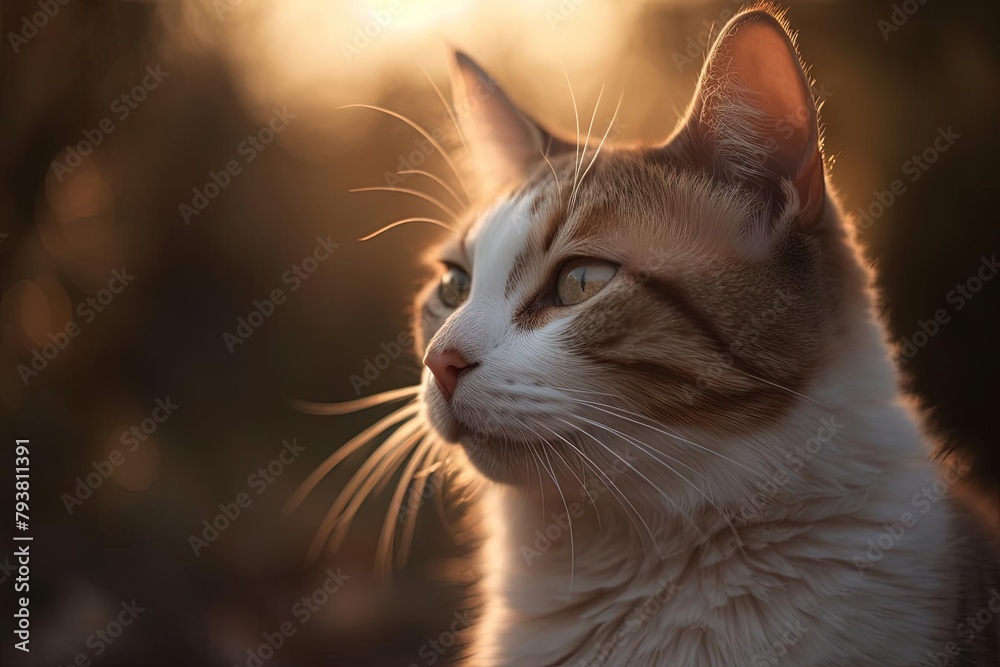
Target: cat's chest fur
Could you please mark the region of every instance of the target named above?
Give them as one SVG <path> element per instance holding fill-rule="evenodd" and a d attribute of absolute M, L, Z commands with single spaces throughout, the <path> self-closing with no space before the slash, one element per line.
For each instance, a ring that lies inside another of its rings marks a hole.
<path fill-rule="evenodd" d="M 786 520 L 781 527 L 737 528 L 744 544 L 737 549 L 731 530 L 716 523 L 716 534 L 693 550 L 676 545 L 688 535 L 664 539 L 664 556 L 644 554 L 635 539 L 611 532 L 574 553 L 573 594 L 568 595 L 568 543 L 560 542 L 537 556 L 526 558 L 524 547 L 535 548 L 534 536 L 515 532 L 494 537 L 489 545 L 491 571 L 485 584 L 492 600 L 479 629 L 475 658 L 468 665 L 693 665 L 824 665 L 916 665 L 945 643 L 952 612 L 942 541 L 947 510 L 926 514 L 872 569 L 859 569 L 856 557 L 865 555 L 867 538 L 879 535 L 879 518 L 897 511 L 869 496 L 822 509 L 829 518 L 800 523 Z"/>
<path fill-rule="evenodd" d="M 819 395 L 851 428 L 826 445 L 810 466 L 831 455 L 839 472 L 823 471 L 826 482 L 805 470 L 799 476 L 802 489 L 787 489 L 801 500 L 774 505 L 768 516 L 742 522 L 730 509 L 727 522 L 715 506 L 704 507 L 688 521 L 647 513 L 649 530 L 657 537 L 660 554 L 650 547 L 646 527 L 608 509 L 619 506 L 609 492 L 598 502 L 603 514 L 599 528 L 587 515 L 576 519 L 572 552 L 567 528 L 552 516 L 564 512 L 562 505 L 548 505 L 545 519 L 517 493 L 494 491 L 483 498 L 488 539 L 483 548 L 485 606 L 467 665 L 569 665 L 585 667 L 628 665 L 751 666 L 920 665 L 955 638 L 957 570 L 965 556 L 956 552 L 956 514 L 951 495 L 928 496 L 940 474 L 915 443 L 919 437 L 905 409 L 890 398 L 881 404 L 867 396 L 868 410 L 849 412 L 846 406 L 857 399 L 835 379 Z M 740 493 L 727 499 L 725 487 L 715 487 L 718 507 L 738 508 Z M 815 424 L 815 415 L 799 418 Z"/>

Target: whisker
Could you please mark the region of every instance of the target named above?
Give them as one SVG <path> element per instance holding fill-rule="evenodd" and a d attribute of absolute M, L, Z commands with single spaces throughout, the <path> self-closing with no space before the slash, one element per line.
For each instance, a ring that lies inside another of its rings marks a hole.
<path fill-rule="evenodd" d="M 390 501 L 390 506 L 384 521 L 383 526 L 376 549 L 376 563 L 381 565 L 381 572 L 384 576 L 391 570 L 392 558 L 392 546 L 395 535 L 397 522 L 403 496 L 408 488 L 413 474 L 424 460 L 427 452 L 432 442 L 424 440 L 415 447 L 410 459 L 403 471 L 394 493 Z"/>
<path fill-rule="evenodd" d="M 663 460 L 657 458 L 654 454 L 665 456 L 691 470 L 700 476 L 708 483 L 708 478 L 683 462 L 662 452 L 602 423 L 585 419 L 585 421 L 616 435 L 639 448 L 640 452 L 645 453 L 651 458 L 661 464 L 700 494 L 719 514 L 727 524 L 737 540 L 738 545 L 741 541 L 738 534 L 730 519 L 714 501 L 699 487 L 677 470 Z"/>
<path fill-rule="evenodd" d="M 416 507 L 408 507 L 400 545 L 397 555 L 397 565 L 401 567 L 405 566 L 412 546 L 413 538 L 417 523 L 417 519 L 422 503 L 422 494 L 435 470 L 439 470 L 442 464 L 442 460 L 437 460 L 412 477 L 417 481 L 412 488 L 410 497 L 416 503 Z M 428 459 L 434 459 L 439 453 L 444 443 L 437 441 L 431 445 L 426 457 Z"/>
<path fill-rule="evenodd" d="M 402 399 L 414 396 L 419 393 L 421 385 L 414 385 L 384 392 L 359 399 L 349 401 L 328 403 L 310 402 L 298 399 L 291 399 L 292 407 L 301 412 L 313 415 L 341 415 L 356 412 Z"/>
<path fill-rule="evenodd" d="M 564 73 L 569 89 L 574 110 L 576 129 L 576 167 L 574 173 L 574 190 L 577 179 L 581 160 L 580 153 L 580 131 L 579 114 L 574 91 L 567 71 L 564 64 L 563 68 Z"/>
<path fill-rule="evenodd" d="M 559 453 L 558 449 L 553 448 L 552 451 L 566 466 L 569 471 L 580 484 L 594 508 L 597 517 L 599 530 L 602 527 L 600 513 L 597 505 L 584 480 L 579 477 L 572 468 L 568 461 Z M 547 427 L 545 428 L 557 436 L 558 434 Z"/>
<path fill-rule="evenodd" d="M 760 381 L 804 399 L 820 406 L 827 407 L 826 405 L 812 398 L 797 392 L 772 381 L 751 374 L 742 369 L 737 369 L 749 378 Z"/>
<path fill-rule="evenodd" d="M 519 507 L 516 515 L 518 518 L 522 517 L 531 497 L 531 493 L 532 479 L 530 474 L 531 460 L 524 456 L 525 466 L 525 478 L 526 482 L 525 487 L 523 490 L 522 501 Z"/>
<path fill-rule="evenodd" d="M 655 431 L 672 438 L 691 445 L 740 467 L 749 472 L 757 474 L 752 468 L 723 454 L 674 433 L 665 430 L 651 423 L 644 423 L 615 412 L 610 412 L 609 409 L 622 413 L 633 415 L 645 420 L 650 421 L 644 415 L 622 408 L 602 403 L 577 399 L 570 399 L 611 415 Z"/>
<path fill-rule="evenodd" d="M 620 434 L 636 444 L 638 446 L 648 449 L 659 456 L 665 457 L 678 464 L 686 468 L 703 479 L 710 484 L 711 480 L 698 470 L 683 461 L 672 456 L 664 452 L 657 450 L 649 445 L 629 436 L 625 434 Z M 613 406 L 566 397 L 571 401 L 592 407 L 601 405 L 608 408 L 615 409 Z M 615 417 L 624 418 L 617 414 L 602 410 L 602 411 Z M 647 428 L 652 428 L 645 424 L 639 424 Z"/>
<path fill-rule="evenodd" d="M 539 492 L 541 503 L 541 512 L 542 524 L 544 527 L 545 519 L 545 501 L 544 486 L 542 481 L 540 463 L 540 457 L 534 445 L 528 445 L 535 459 L 535 465 L 539 483 Z"/>
<path fill-rule="evenodd" d="M 436 198 L 414 189 L 391 186 L 378 186 L 372 187 L 355 188 L 348 191 L 352 193 L 371 192 L 393 192 L 412 195 L 424 200 L 436 206 L 449 215 L 457 221 L 459 216 L 455 211 Z"/>
<path fill-rule="evenodd" d="M 338 110 L 348 108 L 365 108 L 381 112 L 398 119 L 402 121 L 418 132 L 440 153 L 454 173 L 463 190 L 468 194 L 468 190 L 461 176 L 461 173 L 451 156 L 431 135 L 418 124 L 407 117 L 401 114 L 379 106 L 363 104 L 351 104 L 338 107 Z"/>
<path fill-rule="evenodd" d="M 544 151 L 540 153 L 548 166 L 557 184 L 557 192 L 561 200 L 561 183 L 558 175 L 552 163 Z"/>
<path fill-rule="evenodd" d="M 367 470 L 362 484 L 358 485 L 356 491 L 347 494 L 346 488 L 337 498 L 336 507 L 332 506 L 324 520 L 322 528 L 317 534 L 316 542 L 320 548 L 328 546 L 331 551 L 338 551 L 346 539 L 354 519 L 364 504 L 372 494 L 380 494 L 391 480 L 400 466 L 426 432 L 411 433 L 404 440 L 395 442 L 382 452 L 381 460 L 376 467 Z M 325 538 L 320 542 L 320 536 L 325 530 Z M 337 508 L 341 509 L 338 515 Z"/>
<path fill-rule="evenodd" d="M 307 553 L 307 562 L 314 562 L 333 538 L 334 550 L 338 548 L 350 525 L 357 511 L 379 481 L 389 475 L 416 439 L 423 435 L 424 424 L 410 422 L 401 427 L 381 444 L 353 475 L 327 511 Z"/>
<path fill-rule="evenodd" d="M 625 433 L 614 430 L 614 433 L 626 439 L 647 453 L 656 460 L 656 457 L 664 457 L 675 463 L 682 466 L 697 475 L 711 486 L 711 481 L 707 476 L 685 462 L 655 448 Z M 666 462 L 660 461 L 664 466 L 670 467 Z"/>
<path fill-rule="evenodd" d="M 448 115 L 455 129 L 464 148 L 468 151 L 468 146 L 459 124 L 454 114 L 453 110 L 439 88 L 431 77 L 421 65 L 417 64 L 418 67 L 430 84 Z"/>
<path fill-rule="evenodd" d="M 329 472 L 357 450 L 370 442 L 373 438 L 389 428 L 416 415 L 420 409 L 419 405 L 411 403 L 403 406 L 366 429 L 346 443 L 319 465 L 297 489 L 286 503 L 283 510 L 286 514 L 295 511 L 308 494 Z"/>
<path fill-rule="evenodd" d="M 436 219 L 423 217 L 412 217 L 396 221 L 370 234 L 358 239 L 360 241 L 366 241 L 376 237 L 392 229 L 405 224 L 417 222 L 427 222 L 443 228 L 453 232 L 457 231 L 454 227 L 446 223 Z"/>
<path fill-rule="evenodd" d="M 455 529 L 454 525 L 448 514 L 445 506 L 443 488 L 437 493 L 433 494 L 435 508 L 436 512 L 442 523 L 445 529 L 449 534 L 453 534 Z M 442 462 L 442 469 L 448 460 L 447 455 Z M 444 469 L 441 473 L 444 474 Z"/>
<path fill-rule="evenodd" d="M 569 582 L 569 594 L 572 595 L 573 582 L 575 574 L 575 543 L 572 518 L 566 499 L 560 484 L 556 476 L 548 453 L 548 449 L 543 449 L 548 465 L 548 471 L 562 500 L 566 514 L 570 539 L 571 555 L 571 572 Z"/>
<path fill-rule="evenodd" d="M 396 174 L 401 175 L 420 175 L 425 176 L 431 179 L 447 191 L 456 202 L 461 206 L 466 206 L 468 202 L 462 199 L 455 190 L 448 185 L 444 180 L 434 174 L 424 170 L 414 169 L 406 170 L 397 171 Z"/>
<path fill-rule="evenodd" d="M 624 500 L 643 526 L 649 536 L 651 544 L 662 555 L 659 545 L 651 530 L 639 511 L 637 510 L 627 496 L 613 480 L 595 464 L 594 466 L 595 473 L 602 474 L 609 487 L 615 489 L 621 496 L 619 503 Z M 605 446 L 595 436 L 578 426 L 556 416 L 557 420 L 577 430 L 581 433 L 592 439 L 600 445 Z M 642 539 L 641 533 L 628 511 L 626 512 L 636 529 L 637 536 Z M 557 434 L 556 435 L 572 447 L 568 440 Z M 583 455 L 582 450 L 578 450 Z"/>
<path fill-rule="evenodd" d="M 605 449 L 628 466 L 639 475 L 669 503 L 688 521 L 699 535 L 699 536 L 704 537 L 703 533 L 694 522 L 692 519 L 682 512 L 678 504 L 664 492 L 653 482 L 640 471 L 605 444 L 595 439 Z M 580 419 L 597 427 L 601 427 L 601 425 L 586 418 L 579 415 L 573 415 Z"/>
<path fill-rule="evenodd" d="M 580 157 L 580 163 L 577 167 L 577 174 L 582 168 L 583 162 L 586 158 L 586 153 L 590 144 L 590 140 L 594 122 L 596 117 L 605 88 L 605 84 L 602 84 L 588 128 L 586 138 L 582 145 L 582 153 Z M 574 183 L 573 193 L 575 193 L 578 183 Z"/>
<path fill-rule="evenodd" d="M 608 135 L 615 122 L 624 94 L 624 90 L 619 99 L 612 117 L 599 145 L 587 167 L 578 180 L 571 197 L 571 202 L 577 191 L 596 160 L 604 145 Z"/>
<path fill-rule="evenodd" d="M 422 470 L 415 473 L 414 475 L 414 479 L 418 479 L 424 477 L 428 477 L 443 466 L 444 462 L 443 460 L 435 460 L 434 462 Z M 435 448 L 435 452 L 440 449 L 440 441 Z"/>

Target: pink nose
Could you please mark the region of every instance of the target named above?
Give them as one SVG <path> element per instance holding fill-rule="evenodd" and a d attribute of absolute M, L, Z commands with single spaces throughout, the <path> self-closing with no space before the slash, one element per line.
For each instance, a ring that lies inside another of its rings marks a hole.
<path fill-rule="evenodd" d="M 449 349 L 442 352 L 429 351 L 424 358 L 424 363 L 431 371 L 442 393 L 446 399 L 450 399 L 457 385 L 461 371 L 471 364 L 456 350 Z"/>

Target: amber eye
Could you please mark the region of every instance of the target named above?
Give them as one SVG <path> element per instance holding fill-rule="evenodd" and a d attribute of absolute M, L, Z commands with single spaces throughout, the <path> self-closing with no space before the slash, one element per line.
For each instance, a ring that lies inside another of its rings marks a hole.
<path fill-rule="evenodd" d="M 599 292 L 610 282 L 617 272 L 617 265 L 607 261 L 593 258 L 581 258 L 569 261 L 562 269 L 557 280 L 557 294 L 562 305 L 575 305 L 591 298 Z"/>
<path fill-rule="evenodd" d="M 450 265 L 442 276 L 439 284 L 438 293 L 440 300 L 446 307 L 454 309 L 461 305 L 468 298 L 471 287 L 471 278 L 466 272 L 456 266 Z"/>

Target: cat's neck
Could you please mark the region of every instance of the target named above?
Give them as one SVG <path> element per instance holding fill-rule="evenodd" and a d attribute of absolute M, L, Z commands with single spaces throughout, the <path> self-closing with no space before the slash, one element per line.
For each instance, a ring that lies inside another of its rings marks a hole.
<path fill-rule="evenodd" d="M 769 430 L 754 434 L 754 450 L 768 447 L 777 455 L 758 469 L 755 482 L 747 487 L 728 483 L 722 459 L 716 473 L 691 478 L 668 490 L 680 503 L 658 502 L 655 494 L 630 494 L 643 501 L 626 502 L 607 484 L 598 485 L 599 497 L 576 490 L 564 499 L 542 498 L 497 488 L 490 491 L 491 541 L 484 552 L 489 574 L 485 585 L 498 603 L 487 610 L 486 625 L 502 637 L 507 620 L 517 617 L 522 650 L 515 641 L 504 650 L 507 657 L 539 658 L 528 654 L 545 643 L 545 633 L 562 634 L 549 645 L 586 647 L 602 624 L 577 623 L 575 609 L 615 592 L 607 603 L 609 618 L 628 614 L 627 607 L 654 598 L 670 598 L 678 587 L 699 587 L 706 563 L 730 563 L 744 576 L 753 577 L 754 558 L 745 559 L 747 549 L 768 548 L 796 553 L 795 534 L 808 529 L 811 540 L 831 540 L 826 554 L 841 548 L 844 561 L 865 542 L 859 536 L 857 544 L 834 546 L 851 525 L 870 527 L 898 514 L 913 493 L 934 480 L 918 422 L 897 389 L 897 379 L 877 324 L 862 321 L 851 335 L 849 363 L 832 363 L 793 410 Z M 749 443 L 713 441 L 713 448 L 732 453 L 736 462 Z M 622 477 L 616 486 L 635 490 L 642 480 Z M 684 433 L 692 442 L 704 442 L 705 434 Z M 629 603 L 617 601 L 626 590 L 635 597 Z M 565 617 L 575 620 L 564 624 L 556 620 Z"/>

